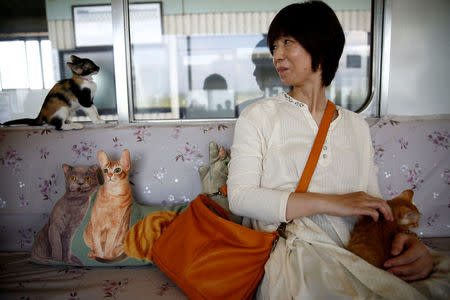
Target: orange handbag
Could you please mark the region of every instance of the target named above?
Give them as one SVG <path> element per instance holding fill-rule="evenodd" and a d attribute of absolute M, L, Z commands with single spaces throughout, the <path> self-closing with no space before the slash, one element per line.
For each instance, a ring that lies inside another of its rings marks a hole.
<path fill-rule="evenodd" d="M 277 231 L 269 233 L 256 231 L 232 222 L 227 212 L 207 196 L 200 194 L 164 231 L 160 237 L 156 240 L 152 250 L 152 259 L 157 266 L 181 288 L 190 299 L 218 300 L 223 299 L 252 299 L 259 283 L 264 273 L 264 266 L 280 235 Z M 316 165 L 334 113 L 335 106 L 332 102 L 328 101 L 327 107 L 296 192 L 305 192 L 308 186 Z M 282 231 L 286 224 L 282 223 L 278 230 Z"/>

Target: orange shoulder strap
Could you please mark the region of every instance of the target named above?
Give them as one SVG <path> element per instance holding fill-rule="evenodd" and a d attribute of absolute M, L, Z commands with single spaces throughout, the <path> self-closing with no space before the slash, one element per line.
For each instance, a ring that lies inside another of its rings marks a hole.
<path fill-rule="evenodd" d="M 320 124 L 319 129 L 307 161 L 300 180 L 298 185 L 295 192 L 306 192 L 318 161 L 322 148 L 328 132 L 329 127 L 333 118 L 335 109 L 335 104 L 328 100 L 326 108 L 322 119 Z M 218 194 L 225 196 L 227 196 L 227 185 L 220 187 Z"/>
<path fill-rule="evenodd" d="M 307 191 L 310 181 L 314 172 L 320 155 L 322 150 L 323 145 L 327 135 L 329 127 L 333 118 L 335 109 L 335 104 L 328 100 L 326 108 L 320 124 L 319 129 L 307 161 L 300 180 L 295 192 L 299 192 L 303 193 Z"/>

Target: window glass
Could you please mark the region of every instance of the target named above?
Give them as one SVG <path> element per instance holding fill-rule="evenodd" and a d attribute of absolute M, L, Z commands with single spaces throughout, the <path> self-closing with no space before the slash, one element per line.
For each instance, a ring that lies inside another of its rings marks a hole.
<path fill-rule="evenodd" d="M 62 78 L 70 78 L 72 75 L 71 70 L 64 64 L 70 60 L 70 56 L 74 54 L 79 57 L 88 58 L 95 62 L 100 68 L 99 74 L 93 76 L 93 79 L 97 85 L 97 87 L 94 98 L 94 103 L 103 119 L 108 120 L 113 120 L 117 119 L 117 107 L 115 93 L 114 65 L 113 52 L 113 46 L 105 46 L 101 47 L 79 48 L 75 50 L 63 50 L 59 51 L 59 64 L 62 68 L 60 72 L 62 73 Z M 91 121 L 79 110 L 75 119 L 81 121 Z"/>
<path fill-rule="evenodd" d="M 138 25 L 138 15 L 133 14 L 132 2 L 130 6 L 130 27 L 132 58 L 133 98 L 133 115 L 135 120 L 168 119 L 179 119 L 236 118 L 247 105 L 261 99 L 275 95 L 290 88 L 282 85 L 272 63 L 272 58 L 266 44 L 266 36 L 269 24 L 277 12 L 286 5 L 296 1 L 249 1 L 244 5 L 234 5 L 216 0 L 208 1 L 208 7 L 194 4 L 200 1 L 179 1 L 182 5 L 177 9 L 165 1 L 161 2 L 162 37 L 157 29 Z M 355 111 L 361 108 L 369 97 L 370 69 L 370 50 L 371 0 L 359 1 L 326 1 L 336 12 L 343 26 L 346 37 L 346 44 L 335 79 L 327 91 L 327 96 L 337 104 Z M 155 27 L 160 20 L 156 8 L 152 17 L 143 8 L 146 20 L 152 19 Z"/>
<path fill-rule="evenodd" d="M 39 41 L 35 40 L 25 41 L 25 46 L 27 57 L 28 73 L 27 71 L 30 89 L 42 89 L 43 87 L 42 68 L 41 61 L 40 48 Z"/>
<path fill-rule="evenodd" d="M 13 119 L 28 117 L 36 117 L 44 100 L 47 90 L 43 89 L 44 85 L 42 76 L 44 72 L 42 61 L 42 56 L 51 56 L 51 49 L 42 45 L 50 43 L 48 40 L 37 38 L 26 38 L 28 39 L 5 41 L 0 42 L 0 88 L 0 122 L 4 122 Z M 51 60 L 46 67 L 52 68 L 53 65 Z M 54 84 L 54 79 L 46 79 L 49 83 Z"/>
<path fill-rule="evenodd" d="M 12 89 L 29 88 L 28 76 L 23 75 L 28 73 L 27 62 L 27 54 L 25 49 L 25 45 L 24 41 L 18 41 L 6 41 L 0 42 L 0 61 L 1 83 L 2 89 Z"/>
<path fill-rule="evenodd" d="M 96 5 L 97 1 L 59 0 L 61 1 L 47 1 L 46 14 L 48 26 L 48 37 L 42 37 L 42 33 L 37 33 L 38 37 L 33 37 L 33 33 L 27 33 L 21 38 L 0 42 L 0 80 L 1 84 L 0 97 L 0 122 L 20 118 L 36 117 L 48 92 L 58 80 L 70 78 L 72 74 L 66 63 L 70 61 L 70 56 L 74 55 L 93 60 L 100 68 L 99 74 L 92 76 L 97 85 L 94 101 L 102 118 L 108 120 L 117 120 L 117 108 L 115 90 L 113 50 L 111 39 L 112 25 L 110 1 L 101 1 L 102 5 Z M 71 119 L 78 121 L 89 120 L 82 111 Z M 81 3 L 85 9 L 81 9 L 75 14 L 75 8 L 80 7 Z M 17 32 L 11 35 L 18 36 Z"/>
<path fill-rule="evenodd" d="M 53 66 L 51 44 L 49 40 L 42 40 L 41 43 L 42 65 L 42 69 L 44 80 L 44 87 L 45 89 L 49 89 L 54 85 L 55 81 L 55 74 Z"/>
<path fill-rule="evenodd" d="M 111 5 L 93 5 L 91 6 L 77 6 L 73 7 L 73 20 L 75 44 L 78 47 L 101 46 L 108 45 L 112 45 L 112 26 Z M 95 29 L 101 29 L 102 30 L 92 30 Z"/>
<path fill-rule="evenodd" d="M 370 32 L 362 30 L 345 30 L 346 44 L 340 62 L 338 71 L 332 84 L 329 89 L 328 94 L 330 98 L 335 100 L 335 103 L 351 110 L 356 111 L 361 108 L 368 99 L 370 91 L 369 85 L 370 83 Z"/>

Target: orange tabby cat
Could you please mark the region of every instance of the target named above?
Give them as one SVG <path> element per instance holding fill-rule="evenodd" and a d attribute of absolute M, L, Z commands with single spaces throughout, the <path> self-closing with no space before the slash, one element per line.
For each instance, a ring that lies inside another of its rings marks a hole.
<path fill-rule="evenodd" d="M 393 239 L 396 234 L 402 232 L 407 232 L 412 228 L 419 226 L 420 214 L 417 207 L 411 202 L 414 194 L 412 190 L 405 190 L 398 196 L 391 200 L 387 201 L 391 208 L 394 216 L 394 221 L 388 221 L 381 217 L 376 223 L 371 217 L 365 216 L 361 217 L 359 222 L 354 227 L 347 249 L 364 259 L 376 267 L 382 268 L 385 261 L 391 257 L 390 252 Z"/>
<path fill-rule="evenodd" d="M 129 230 L 132 204 L 132 194 L 128 178 L 130 166 L 130 154 L 128 150 L 124 150 L 119 161 L 110 161 L 105 152 L 100 150 L 98 153 L 98 160 L 101 167 L 104 178 L 104 183 L 98 193 L 92 209 L 90 220 L 84 232 L 84 239 L 87 246 L 92 249 L 88 257 L 104 263 L 119 261 L 127 257 L 123 248 L 124 240 Z"/>

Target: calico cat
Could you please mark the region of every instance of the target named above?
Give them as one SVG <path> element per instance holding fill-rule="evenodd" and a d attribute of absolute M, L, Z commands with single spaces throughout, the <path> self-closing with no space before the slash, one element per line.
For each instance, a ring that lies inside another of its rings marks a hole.
<path fill-rule="evenodd" d="M 105 152 L 100 150 L 98 153 L 98 159 L 104 178 L 104 185 L 100 188 L 93 206 L 90 219 L 84 231 L 84 240 L 86 244 L 92 251 L 88 253 L 88 257 L 103 263 L 109 263 L 121 261 L 127 257 L 123 248 L 124 241 L 130 227 L 130 219 L 132 204 L 132 194 L 128 178 L 130 167 L 130 154 L 128 150 L 124 150 L 121 155 L 120 161 L 110 161 Z"/>
<path fill-rule="evenodd" d="M 388 221 L 381 217 L 377 222 L 373 221 L 371 217 L 365 216 L 361 217 L 359 221 L 355 226 L 351 234 L 350 240 L 347 249 L 377 267 L 382 268 L 385 261 L 391 257 L 390 252 L 393 239 L 396 234 L 401 232 L 405 232 L 416 235 L 408 230 L 418 227 L 421 215 L 416 206 L 411 202 L 414 194 L 412 190 L 405 190 L 397 197 L 387 202 L 391 208 L 394 216 L 394 221 Z"/>
<path fill-rule="evenodd" d="M 76 231 L 82 222 L 90 205 L 90 197 L 97 188 L 99 184 L 97 174 L 98 166 L 94 165 L 86 167 L 72 167 L 63 163 L 63 168 L 66 181 L 66 191 L 63 197 L 58 200 L 51 213 L 48 221 L 36 237 L 32 251 L 32 258 L 43 263 L 49 263 L 50 260 L 56 261 L 71 265 L 84 265 L 78 257 L 71 253 L 72 245 L 72 241 Z"/>
<path fill-rule="evenodd" d="M 45 99 L 38 116 L 34 119 L 27 118 L 9 121 L 2 124 L 7 126 L 16 124 L 37 125 L 47 124 L 54 125 L 57 130 L 82 129 L 83 125 L 79 123 L 70 123 L 69 118 L 76 110 L 80 109 L 84 111 L 95 124 L 105 124 L 104 120 L 100 119 L 96 108 L 93 102 L 94 95 L 96 90 L 96 83 L 92 80 L 92 76 L 98 73 L 100 68 L 92 61 L 86 58 L 80 58 L 74 55 L 70 55 L 71 62 L 66 62 L 73 74 L 72 79 L 65 79 L 57 82 L 49 92 Z"/>

